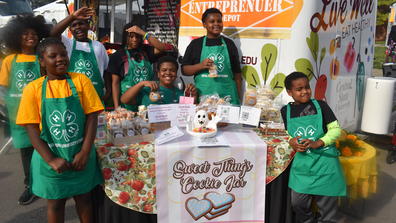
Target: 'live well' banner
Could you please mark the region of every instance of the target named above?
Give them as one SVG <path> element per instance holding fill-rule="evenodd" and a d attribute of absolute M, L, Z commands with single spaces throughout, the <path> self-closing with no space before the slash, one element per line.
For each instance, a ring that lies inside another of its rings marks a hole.
<path fill-rule="evenodd" d="M 209 139 L 222 141 L 230 147 L 195 147 L 191 136 L 185 135 L 174 142 L 156 146 L 156 166 L 158 222 L 165 223 L 186 222 L 184 223 L 199 222 L 264 222 L 265 196 L 266 144 L 252 131 L 232 132 L 227 131 L 219 133 L 218 137 Z"/>

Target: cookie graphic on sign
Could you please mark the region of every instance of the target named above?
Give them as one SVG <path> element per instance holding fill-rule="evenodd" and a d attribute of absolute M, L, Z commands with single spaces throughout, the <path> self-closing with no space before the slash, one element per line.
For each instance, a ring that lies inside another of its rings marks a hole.
<path fill-rule="evenodd" d="M 185 207 L 188 212 L 192 217 L 195 220 L 197 220 L 208 213 L 212 208 L 212 204 L 208 200 L 204 199 L 203 200 L 199 200 L 195 197 L 191 197 L 187 199 L 185 203 Z"/>
<path fill-rule="evenodd" d="M 234 195 L 230 193 L 220 194 L 216 192 L 209 192 L 204 195 L 204 198 L 210 201 L 213 207 L 208 214 L 204 216 L 209 220 L 218 217 L 227 213 L 228 211 L 232 206 L 231 204 L 235 201 L 235 197 Z"/>
<path fill-rule="evenodd" d="M 232 204 L 235 200 L 235 196 L 230 193 L 220 194 L 216 192 L 209 192 L 204 195 L 204 199 L 200 200 L 195 197 L 191 197 L 187 199 L 185 203 L 185 207 L 188 212 L 194 220 L 199 220 L 203 215 L 206 219 L 210 220 L 226 214 L 232 206 Z"/>

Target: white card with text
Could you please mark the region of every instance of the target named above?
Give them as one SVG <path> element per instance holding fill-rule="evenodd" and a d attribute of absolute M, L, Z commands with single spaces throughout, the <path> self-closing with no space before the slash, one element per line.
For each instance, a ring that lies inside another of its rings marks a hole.
<path fill-rule="evenodd" d="M 254 126 L 258 126 L 260 120 L 261 110 L 261 109 L 253 107 L 247 106 L 241 106 L 239 119 L 239 123 Z"/>
<path fill-rule="evenodd" d="M 159 133 L 156 137 L 155 142 L 157 145 L 161 145 L 162 144 L 170 141 L 180 137 L 184 135 L 184 133 L 176 126 L 174 126 Z"/>
<path fill-rule="evenodd" d="M 221 115 L 218 117 L 222 117 L 223 118 L 221 122 L 229 123 L 233 124 L 237 124 L 239 123 L 239 119 L 240 107 L 225 105 L 219 105 L 217 109 L 216 115 Z"/>

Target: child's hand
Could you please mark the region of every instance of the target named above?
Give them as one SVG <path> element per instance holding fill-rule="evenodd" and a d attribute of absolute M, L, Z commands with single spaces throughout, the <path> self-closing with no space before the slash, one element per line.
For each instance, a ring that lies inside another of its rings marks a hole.
<path fill-rule="evenodd" d="M 201 63 L 202 67 L 202 69 L 210 69 L 212 66 L 214 62 L 212 62 L 214 61 L 208 58 L 204 59 Z"/>
<path fill-rule="evenodd" d="M 313 141 L 309 139 L 303 139 L 300 143 L 304 145 L 307 149 L 309 148 L 316 149 L 320 147 L 324 146 L 324 142 L 321 140 L 320 139 L 316 141 Z"/>
<path fill-rule="evenodd" d="M 139 27 L 135 25 L 125 30 L 130 33 L 132 32 L 140 35 L 143 36 L 147 33 L 144 31 Z"/>
<path fill-rule="evenodd" d="M 57 157 L 48 162 L 52 169 L 58 173 L 61 173 L 65 171 L 70 169 L 70 165 L 66 160 L 62 158 Z"/>
<path fill-rule="evenodd" d="M 197 91 L 194 85 L 192 84 L 188 84 L 185 90 L 186 94 L 186 96 L 191 97 L 196 97 L 197 95 Z"/>
<path fill-rule="evenodd" d="M 72 14 L 72 15 L 74 18 L 75 19 L 79 20 L 79 19 L 83 20 L 88 19 L 92 16 L 94 15 L 94 10 L 90 8 L 86 7 L 83 7 L 79 9 Z"/>
<path fill-rule="evenodd" d="M 89 155 L 89 153 L 87 154 L 86 152 L 80 151 L 74 157 L 72 164 L 71 164 L 73 169 L 77 171 L 81 171 L 81 170 L 85 169 L 85 167 L 87 163 Z"/>
<path fill-rule="evenodd" d="M 141 86 L 148 87 L 153 91 L 153 92 L 158 90 L 159 86 L 158 85 L 155 81 L 141 81 L 143 82 L 139 82 L 143 85 Z"/>
<path fill-rule="evenodd" d="M 305 152 L 307 149 L 307 147 L 301 143 L 298 142 L 299 138 L 300 138 L 302 137 L 299 136 L 295 137 L 289 140 L 289 144 L 292 148 L 298 152 Z"/>

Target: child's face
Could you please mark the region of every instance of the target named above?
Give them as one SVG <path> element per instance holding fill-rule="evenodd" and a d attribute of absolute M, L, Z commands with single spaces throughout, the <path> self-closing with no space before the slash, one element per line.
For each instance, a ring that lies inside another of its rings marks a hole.
<path fill-rule="evenodd" d="M 136 33 L 130 32 L 132 33 L 128 33 L 128 38 L 127 42 L 129 50 L 130 49 L 137 49 L 140 45 L 142 41 L 142 36 Z"/>
<path fill-rule="evenodd" d="M 207 34 L 210 35 L 215 36 L 219 36 L 223 30 L 223 23 L 221 14 L 217 13 L 210 13 L 205 20 L 203 24 L 203 25 L 207 31 Z"/>
<path fill-rule="evenodd" d="M 58 44 L 55 44 L 47 46 L 45 50 L 41 56 L 40 61 L 41 66 L 44 67 L 48 76 L 51 77 L 63 76 L 67 71 L 69 63 L 68 55 L 66 49 L 62 46 Z"/>
<path fill-rule="evenodd" d="M 31 29 L 27 29 L 22 33 L 21 40 L 21 47 L 24 48 L 35 48 L 37 46 L 38 42 L 38 36 L 35 30 Z"/>
<path fill-rule="evenodd" d="M 88 31 L 90 27 L 89 26 L 88 22 L 83 20 L 75 20 L 70 24 L 70 28 L 69 28 L 74 38 L 78 41 L 86 41 L 88 38 Z"/>
<path fill-rule="evenodd" d="M 160 65 L 158 73 L 158 76 L 161 84 L 165 86 L 172 86 L 177 76 L 177 68 L 174 63 L 169 62 L 165 62 Z"/>
<path fill-rule="evenodd" d="M 300 78 L 293 81 L 292 80 L 292 85 L 290 90 L 287 90 L 287 93 L 294 99 L 296 104 L 306 103 L 310 101 L 311 97 L 311 90 L 308 79 L 306 78 Z"/>

